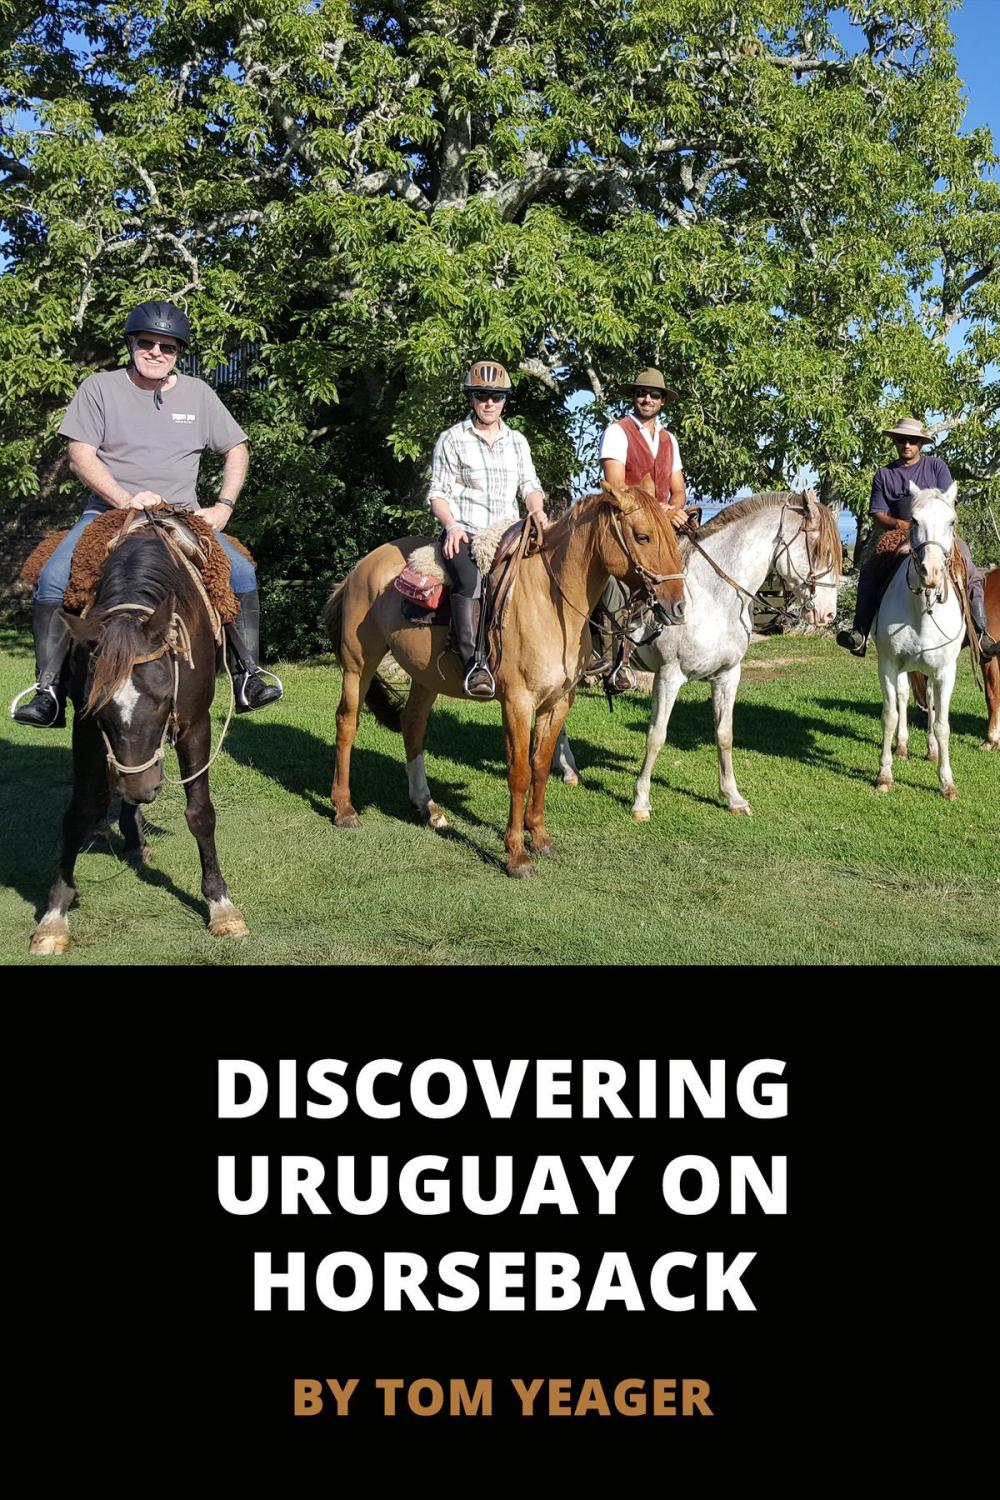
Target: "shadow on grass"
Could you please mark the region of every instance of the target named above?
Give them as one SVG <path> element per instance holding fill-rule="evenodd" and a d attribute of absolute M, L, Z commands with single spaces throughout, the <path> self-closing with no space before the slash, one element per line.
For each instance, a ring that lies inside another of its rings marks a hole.
<path fill-rule="evenodd" d="M 814 700 L 819 707 L 841 712 L 851 711 L 864 715 L 870 710 L 873 723 L 877 724 L 877 740 L 881 743 L 881 724 L 882 702 L 880 697 L 867 704 L 840 698 L 818 698 Z M 952 733 L 965 735 L 980 740 L 985 736 L 987 717 L 984 703 L 982 715 L 974 715 L 964 712 L 949 712 L 949 722 Z M 908 723 L 920 730 L 926 728 L 926 712 L 911 700 L 908 715 Z M 867 742 L 867 736 L 855 734 L 855 738 Z M 841 733 L 852 733 L 842 729 Z"/>
<path fill-rule="evenodd" d="M 47 908 L 47 895 L 58 872 L 62 846 L 62 822 L 71 797 L 72 755 L 69 745 L 19 744 L 4 746 L 5 794 L 0 806 L 7 832 L 0 844 L 0 880 L 34 908 L 37 922 Z M 86 902 L 89 887 L 106 884 L 134 868 L 122 859 L 123 841 L 117 832 L 110 839 L 96 833 L 83 843 L 78 859 L 100 856 L 102 873 L 91 878 L 77 863 L 76 878 L 81 902 Z M 137 867 L 134 872 L 146 883 L 165 890 L 203 919 L 208 912 L 205 903 L 154 866 Z M 192 881 L 197 882 L 199 865 L 196 841 L 184 830 L 191 847 Z M 147 818 L 147 834 L 163 831 Z M 111 863 L 121 861 L 121 868 L 109 874 Z M 127 907 L 123 900 L 123 916 L 127 916 Z"/>

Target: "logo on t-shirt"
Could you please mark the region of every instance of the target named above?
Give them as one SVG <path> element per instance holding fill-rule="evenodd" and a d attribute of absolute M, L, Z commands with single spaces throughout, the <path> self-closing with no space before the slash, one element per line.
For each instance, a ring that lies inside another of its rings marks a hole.
<path fill-rule="evenodd" d="M 196 421 L 196 414 L 192 413 L 176 413 L 171 413 L 172 420 L 177 423 L 192 423 Z"/>

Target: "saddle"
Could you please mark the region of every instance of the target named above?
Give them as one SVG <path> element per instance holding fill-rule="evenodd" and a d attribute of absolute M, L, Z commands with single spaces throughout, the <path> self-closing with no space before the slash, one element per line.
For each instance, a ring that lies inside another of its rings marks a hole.
<path fill-rule="evenodd" d="M 106 557 L 128 536 L 149 526 L 161 528 L 196 569 L 208 598 L 223 624 L 233 623 L 238 613 L 239 603 L 231 589 L 229 562 L 210 525 L 192 512 L 171 507 L 160 507 L 155 511 L 111 510 L 96 518 L 81 535 L 74 552 L 69 582 L 63 597 L 64 608 L 73 613 L 84 613 L 94 601 Z M 49 534 L 34 548 L 22 567 L 21 578 L 27 586 L 34 587 L 45 564 L 69 531 L 63 530 Z M 229 539 L 253 564 L 253 556 L 236 538 Z"/>

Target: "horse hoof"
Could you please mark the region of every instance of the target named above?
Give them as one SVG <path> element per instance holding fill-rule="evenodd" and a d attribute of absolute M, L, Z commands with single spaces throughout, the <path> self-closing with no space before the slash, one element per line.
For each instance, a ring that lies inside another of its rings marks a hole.
<path fill-rule="evenodd" d="M 209 931 L 213 937 L 243 937 L 249 935 L 249 931 L 241 913 L 229 900 L 221 902 L 211 902 L 209 909 Z"/>
<path fill-rule="evenodd" d="M 425 811 L 429 826 L 435 829 L 443 829 L 448 827 L 446 816 L 436 804 L 430 803 Z"/>
<path fill-rule="evenodd" d="M 891 788 L 892 784 L 892 780 L 878 780 L 875 785 L 875 791 L 880 794 L 886 794 Z"/>
<path fill-rule="evenodd" d="M 554 858 L 557 854 L 557 850 L 554 843 L 551 839 L 541 844 L 532 842 L 533 851 L 535 855 L 548 858 Z"/>
<path fill-rule="evenodd" d="M 353 810 L 348 813 L 335 815 L 334 820 L 334 826 L 341 829 L 356 829 L 360 828 L 361 824 L 359 816 Z"/>
<path fill-rule="evenodd" d="M 738 816 L 752 816 L 752 810 L 749 804 L 745 803 L 731 805 L 728 809 L 731 814 Z"/>
<path fill-rule="evenodd" d="M 952 784 L 942 788 L 942 794 L 945 799 L 950 801 L 958 799 L 958 793 L 957 788 Z"/>
<path fill-rule="evenodd" d="M 981 751 L 994 751 L 1000 748 L 1000 741 L 985 740 L 979 747 Z"/>
<path fill-rule="evenodd" d="M 564 784 L 570 786 L 575 786 L 579 785 L 579 776 L 574 772 L 565 772 L 562 778 Z"/>
<path fill-rule="evenodd" d="M 139 868 L 152 862 L 152 853 L 151 846 L 145 845 L 140 848 L 123 850 L 123 859 L 134 868 Z"/>
<path fill-rule="evenodd" d="M 905 744 L 897 746 L 895 754 L 898 759 L 904 760 L 908 759 L 908 745 Z"/>
<path fill-rule="evenodd" d="M 936 749 L 931 751 L 929 748 L 926 759 L 933 764 L 937 764 L 939 759 L 939 755 Z"/>
<path fill-rule="evenodd" d="M 515 864 L 509 863 L 506 867 L 506 874 L 512 878 L 518 879 L 535 876 L 536 872 L 530 860 L 526 857 L 523 862 Z"/>
<path fill-rule="evenodd" d="M 634 808 L 632 810 L 632 819 L 638 822 L 646 822 L 650 821 L 651 815 L 651 810 L 646 808 Z"/>
<path fill-rule="evenodd" d="M 29 953 L 34 956 L 60 955 L 66 953 L 70 946 L 69 933 L 41 933 L 37 932 L 32 936 Z"/>

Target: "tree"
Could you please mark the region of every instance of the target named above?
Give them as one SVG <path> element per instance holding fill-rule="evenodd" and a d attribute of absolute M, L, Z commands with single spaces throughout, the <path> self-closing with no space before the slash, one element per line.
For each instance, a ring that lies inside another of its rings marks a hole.
<path fill-rule="evenodd" d="M 461 412 L 460 373 L 480 353 L 505 360 L 518 382 L 511 418 L 528 433 L 544 485 L 565 500 L 578 467 L 571 396 L 585 389 L 603 418 L 621 380 L 651 361 L 685 394 L 674 424 L 694 489 L 709 496 L 788 483 L 802 465 L 818 468 L 827 494 L 862 510 L 872 468 L 886 457 L 879 429 L 904 409 L 933 414 L 954 432 L 943 452 L 960 463 L 965 496 L 996 479 L 996 384 L 983 379 L 997 353 L 996 187 L 988 133 L 961 134 L 962 109 L 944 0 L 851 0 L 857 45 L 838 39 L 827 0 L 498 0 L 427 0 L 361 5 L 345 0 L 186 0 L 32 3 L 18 21 L 3 0 L 2 104 L 10 129 L 0 159 L 9 266 L 0 289 L 0 377 L 9 405 L 0 452 L 0 480 L 15 507 L 40 484 L 52 508 L 59 413 L 80 376 L 119 358 L 122 309 L 145 296 L 169 294 L 189 307 L 207 369 L 243 342 L 254 347 L 253 380 L 231 398 L 255 451 L 244 530 L 263 562 L 273 631 L 277 598 L 311 597 L 363 547 L 405 525 L 435 434 Z"/>

